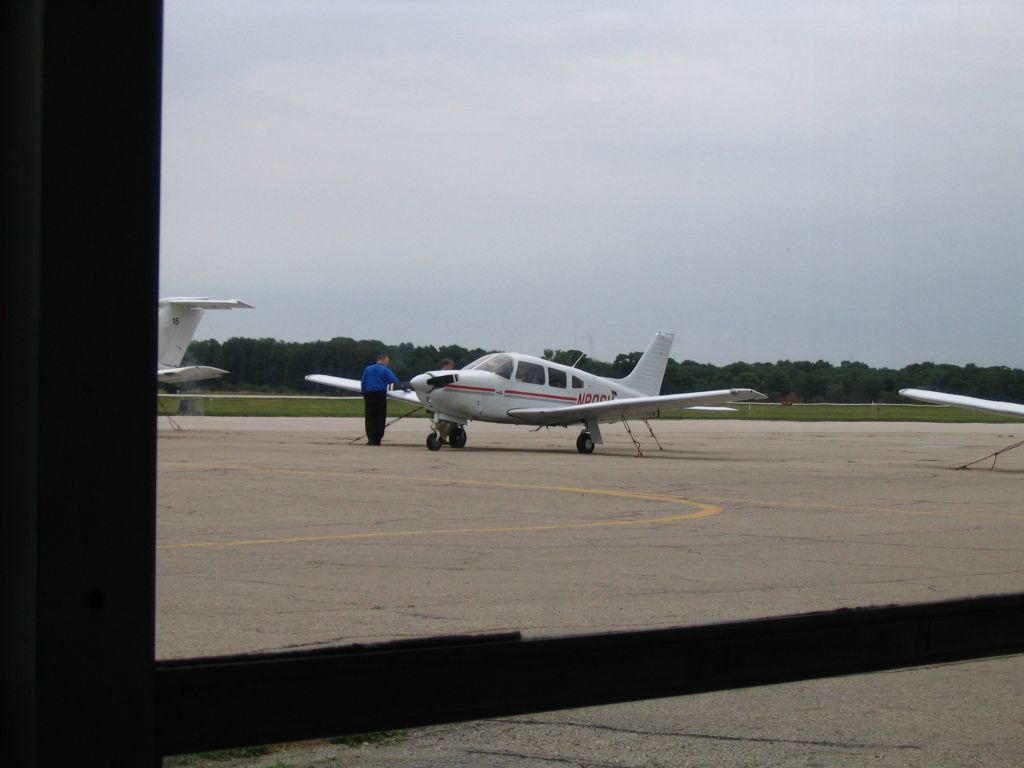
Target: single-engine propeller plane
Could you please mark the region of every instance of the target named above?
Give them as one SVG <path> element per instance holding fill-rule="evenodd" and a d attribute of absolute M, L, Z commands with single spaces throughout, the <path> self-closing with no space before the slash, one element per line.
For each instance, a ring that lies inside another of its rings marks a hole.
<path fill-rule="evenodd" d="M 177 383 L 197 381 L 220 377 L 229 372 L 210 366 L 195 365 L 182 367 L 181 362 L 198 326 L 204 310 L 218 309 L 253 308 L 248 304 L 236 299 L 221 300 L 202 297 L 172 297 L 158 300 L 158 356 L 157 383 Z"/>
<path fill-rule="evenodd" d="M 595 445 L 603 443 L 599 423 L 653 418 L 662 408 L 705 408 L 732 401 L 764 399 L 764 395 L 752 389 L 730 389 L 659 396 L 674 335 L 658 332 L 629 375 L 622 378 L 606 378 L 537 357 L 513 352 L 489 353 L 459 370 L 438 370 L 419 374 L 409 381 L 410 390 L 392 389 L 387 396 L 424 407 L 432 417 L 432 430 L 425 443 L 430 450 L 438 450 L 444 443 L 454 448 L 463 448 L 467 440 L 465 426 L 470 420 L 544 427 L 583 425 L 576 444 L 580 453 L 593 453 Z M 360 381 L 321 374 L 306 375 L 307 381 L 359 393 Z"/>

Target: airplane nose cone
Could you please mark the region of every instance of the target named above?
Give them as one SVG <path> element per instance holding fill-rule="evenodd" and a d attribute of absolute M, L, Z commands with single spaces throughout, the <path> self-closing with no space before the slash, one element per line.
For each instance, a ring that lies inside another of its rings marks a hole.
<path fill-rule="evenodd" d="M 435 390 L 440 389 L 458 380 L 458 374 L 453 372 L 439 371 L 420 374 L 410 380 L 410 385 L 417 394 L 427 395 Z"/>
<path fill-rule="evenodd" d="M 410 381 L 411 388 L 418 394 L 427 395 L 433 388 L 428 382 L 431 377 L 429 373 L 415 375 Z"/>

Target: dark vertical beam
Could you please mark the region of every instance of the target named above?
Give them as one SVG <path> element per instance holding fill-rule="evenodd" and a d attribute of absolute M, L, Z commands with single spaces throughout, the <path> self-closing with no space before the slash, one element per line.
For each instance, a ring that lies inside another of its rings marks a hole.
<path fill-rule="evenodd" d="M 3 229 L 4 419 L 3 515 L 0 531 L 3 620 L 0 634 L 6 758 L 14 765 L 157 764 L 153 718 L 154 499 L 155 421 L 153 415 L 158 224 L 161 34 L 162 6 L 154 1 L 93 2 L 12 0 L 0 12 L 0 46 L 3 50 Z"/>
<path fill-rule="evenodd" d="M 1024 594 L 903 606 L 885 606 L 679 628 L 526 640 L 498 636 L 454 638 L 298 652 L 184 660 L 157 663 L 158 748 L 167 755 L 347 734 L 700 693 L 1024 652 Z"/>
<path fill-rule="evenodd" d="M 42 9 L 39 4 L 15 3 L 0 4 L 0 38 L 2 111 L 0 115 L 0 169 L 2 216 L 0 220 L 0 285 L 4 286 L 5 299 L 0 302 L 4 343 L 4 372 L 0 379 L 0 401 L 3 405 L 2 424 L 3 481 L 0 485 L 0 605 L 4 611 L 0 636 L 0 722 L 9 723 L 10 759 L 14 765 L 35 765 L 34 741 L 36 700 L 35 679 L 35 536 L 37 424 L 38 254 L 41 127 Z"/>

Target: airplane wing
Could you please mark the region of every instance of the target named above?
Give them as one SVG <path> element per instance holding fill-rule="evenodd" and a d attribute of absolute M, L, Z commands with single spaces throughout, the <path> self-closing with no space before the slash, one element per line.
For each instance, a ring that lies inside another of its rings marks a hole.
<path fill-rule="evenodd" d="M 197 365 L 184 367 L 157 369 L 157 383 L 177 383 L 190 382 L 218 378 L 228 373 L 228 371 L 210 366 Z"/>
<path fill-rule="evenodd" d="M 361 394 L 361 384 L 360 380 L 351 379 L 320 374 L 305 375 L 305 380 L 315 383 Z M 414 391 L 399 390 L 390 390 L 386 393 L 389 398 L 419 406 L 421 403 Z"/>
<path fill-rule="evenodd" d="M 622 398 L 593 403 L 557 408 L 518 408 L 509 410 L 508 415 L 527 424 L 546 426 L 560 426 L 589 421 L 610 422 L 632 418 L 647 418 L 655 416 L 659 410 L 678 408 L 684 409 L 735 401 L 766 399 L 765 395 L 750 389 L 728 389 L 723 390 L 633 398 Z"/>
<path fill-rule="evenodd" d="M 908 398 L 936 404 L 955 406 L 985 412 L 989 412 L 1019 418 L 1024 418 L 1024 405 L 1014 403 L 990 400 L 972 397 L 909 388 L 899 390 L 900 395 Z"/>

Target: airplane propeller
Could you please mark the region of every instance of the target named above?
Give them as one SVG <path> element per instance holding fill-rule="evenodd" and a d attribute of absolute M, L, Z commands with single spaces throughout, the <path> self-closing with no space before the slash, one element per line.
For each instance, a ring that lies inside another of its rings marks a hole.
<path fill-rule="evenodd" d="M 433 388 L 442 388 L 457 381 L 457 376 L 454 374 L 447 374 L 445 375 L 436 376 L 428 378 L 426 383 Z"/>
<path fill-rule="evenodd" d="M 442 374 L 434 376 L 427 373 L 423 373 L 413 377 L 410 383 L 412 387 L 417 393 L 428 394 L 436 389 L 442 388 L 457 381 L 457 374 Z"/>

